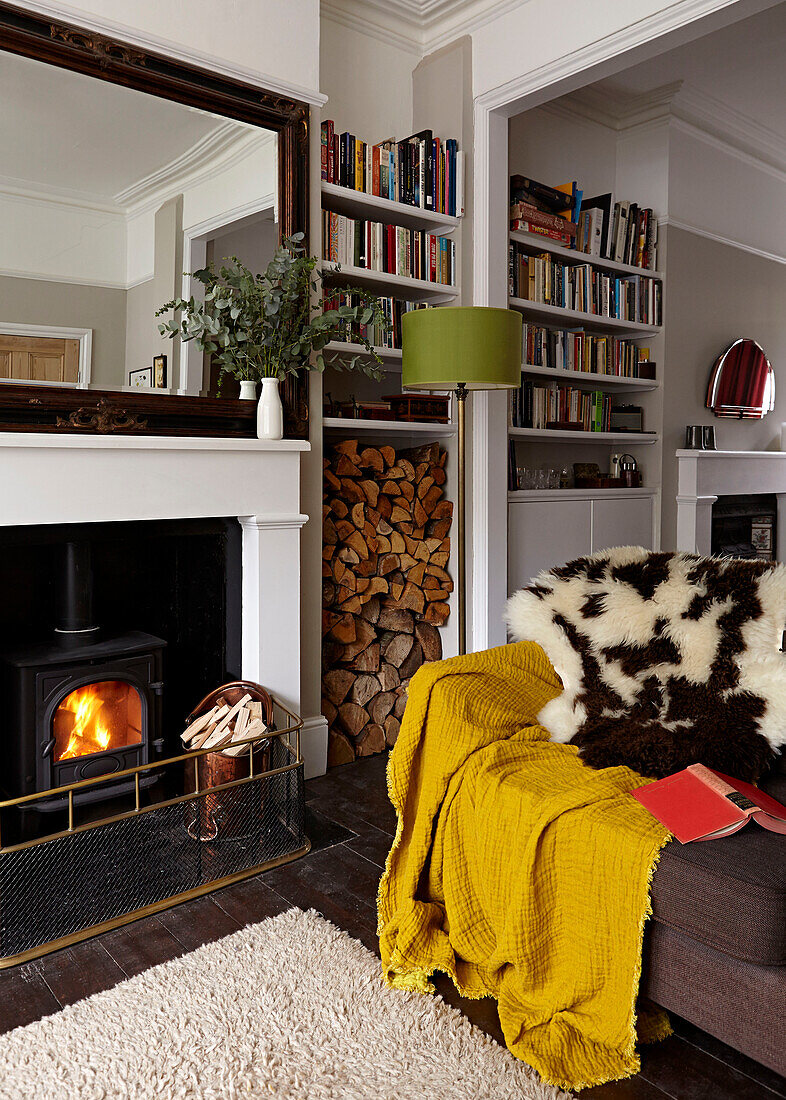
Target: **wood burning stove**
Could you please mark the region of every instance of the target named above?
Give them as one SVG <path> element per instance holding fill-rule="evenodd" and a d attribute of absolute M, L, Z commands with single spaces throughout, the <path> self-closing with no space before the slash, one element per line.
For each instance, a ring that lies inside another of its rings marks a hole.
<path fill-rule="evenodd" d="M 68 542 L 65 547 L 63 580 L 54 642 L 45 642 L 3 654 L 4 695 L 7 711 L 0 733 L 4 764 L 2 786 L 6 796 L 17 797 L 105 775 L 109 781 L 74 795 L 76 804 L 97 801 L 134 789 L 134 779 L 111 782 L 111 774 L 135 766 L 154 762 L 164 746 L 160 731 L 164 640 L 142 632 L 129 632 L 103 639 L 93 619 L 93 589 L 89 543 Z M 38 812 L 62 809 L 67 801 L 55 795 L 35 803 Z"/>

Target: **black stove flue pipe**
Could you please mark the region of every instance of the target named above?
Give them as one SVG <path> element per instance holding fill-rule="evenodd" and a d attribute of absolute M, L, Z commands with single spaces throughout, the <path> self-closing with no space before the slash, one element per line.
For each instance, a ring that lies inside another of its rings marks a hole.
<path fill-rule="evenodd" d="M 55 632 L 60 644 L 67 648 L 88 644 L 98 638 L 99 628 L 93 621 L 93 583 L 91 545 L 85 541 L 67 541 L 63 550 L 63 571 L 59 594 L 57 622 Z"/>

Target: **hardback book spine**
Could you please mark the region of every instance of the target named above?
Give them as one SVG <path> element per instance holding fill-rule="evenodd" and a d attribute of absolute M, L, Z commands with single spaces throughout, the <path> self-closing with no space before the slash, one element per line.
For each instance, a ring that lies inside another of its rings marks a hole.
<path fill-rule="evenodd" d="M 449 138 L 445 143 L 445 212 L 452 217 L 453 166 L 452 163 L 452 144 Z"/>
<path fill-rule="evenodd" d="M 321 179 L 326 182 L 331 182 L 330 171 L 330 159 L 333 141 L 333 120 L 326 120 L 321 123 Z"/>
<path fill-rule="evenodd" d="M 354 170 L 354 181 L 353 186 L 356 191 L 364 191 L 363 180 L 364 165 L 363 142 L 359 139 L 354 139 L 355 147 Z"/>
<path fill-rule="evenodd" d="M 418 205 L 424 210 L 427 206 L 427 163 L 426 142 L 421 140 L 418 144 Z"/>
<path fill-rule="evenodd" d="M 536 234 L 550 239 L 567 246 L 572 242 L 572 238 L 569 234 L 550 228 L 545 227 L 537 223 L 522 219 L 515 219 L 511 224 L 511 230 Z"/>
<path fill-rule="evenodd" d="M 658 227 L 657 220 L 652 210 L 650 210 L 647 231 L 646 256 L 647 256 L 646 267 L 651 270 L 657 269 L 657 247 Z"/>
<path fill-rule="evenodd" d="M 542 203 L 548 209 L 555 211 L 562 211 L 566 206 L 565 193 L 556 188 L 551 187 L 529 178 L 519 175 L 512 175 L 510 179 L 511 195 L 511 201 L 519 201 L 519 193 L 524 195 L 525 201 L 529 201 L 525 196 L 529 196 L 537 203 Z"/>
<path fill-rule="evenodd" d="M 349 186 L 348 179 L 349 142 L 349 132 L 345 132 L 340 135 L 339 183 L 342 186 Z"/>
<path fill-rule="evenodd" d="M 619 204 L 619 218 L 613 258 L 618 262 L 624 262 L 625 249 L 625 245 L 627 237 L 628 221 L 631 203 L 627 201 L 624 201 Z"/>
<path fill-rule="evenodd" d="M 576 236 L 578 227 L 576 223 L 557 215 L 545 213 L 530 204 L 524 203 L 511 204 L 510 211 L 511 223 L 515 220 L 523 220 L 571 236 Z"/>
<path fill-rule="evenodd" d="M 371 193 L 376 196 L 380 196 L 382 192 L 381 189 L 381 159 L 379 146 L 373 146 L 371 150 L 372 160 L 372 180 Z"/>

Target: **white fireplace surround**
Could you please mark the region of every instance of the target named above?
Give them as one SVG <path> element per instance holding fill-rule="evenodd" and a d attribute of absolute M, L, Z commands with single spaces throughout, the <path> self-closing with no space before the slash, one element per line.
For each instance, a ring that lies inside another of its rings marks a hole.
<path fill-rule="evenodd" d="M 237 516 L 242 528 L 242 676 L 264 684 L 295 712 L 300 713 L 301 671 L 300 604 L 300 530 L 309 518 L 300 512 L 300 454 L 310 449 L 308 442 L 246 439 L 31 433 L 0 433 L 0 526 L 203 518 Z M 324 772 L 327 735 L 325 719 L 316 718 L 306 723 L 302 740 L 307 775 Z M 195 700 L 217 685 L 194 684 Z"/>
<path fill-rule="evenodd" d="M 719 496 L 774 494 L 777 498 L 777 546 L 780 561 L 786 542 L 786 451 L 720 451 L 678 450 L 677 549 L 707 555 L 711 552 L 712 507 Z"/>

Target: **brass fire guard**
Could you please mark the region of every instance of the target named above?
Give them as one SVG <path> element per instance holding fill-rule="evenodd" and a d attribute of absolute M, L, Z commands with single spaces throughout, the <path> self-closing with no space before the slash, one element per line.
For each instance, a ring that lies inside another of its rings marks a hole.
<path fill-rule="evenodd" d="M 34 811 L 36 802 L 56 795 L 67 798 L 67 828 L 36 839 L 8 843 L 0 830 L 0 969 L 29 960 L 306 854 L 310 846 L 304 832 L 304 796 L 300 733 L 303 720 L 275 699 L 277 729 L 244 739 L 249 755 L 236 758 L 240 767 L 248 762 L 248 775 L 219 785 L 200 788 L 199 759 L 216 750 L 202 749 L 30 795 L 0 801 L 0 822 L 6 821 L 9 813 Z M 132 776 L 134 808 L 98 820 L 76 823 L 79 791 Z M 143 806 L 142 776 L 161 776 L 179 765 L 183 768 L 182 785 L 191 792 Z"/>

